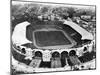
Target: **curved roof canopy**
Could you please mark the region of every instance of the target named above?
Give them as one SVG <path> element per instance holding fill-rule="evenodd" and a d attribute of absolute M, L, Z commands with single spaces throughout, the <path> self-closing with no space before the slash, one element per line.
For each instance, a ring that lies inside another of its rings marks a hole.
<path fill-rule="evenodd" d="M 12 42 L 19 45 L 27 43 L 33 43 L 27 39 L 26 38 L 26 28 L 29 24 L 30 26 L 30 23 L 26 21 L 25 22 L 19 23 L 19 24 L 15 26 L 12 36 Z"/>
<path fill-rule="evenodd" d="M 82 37 L 81 39 L 84 40 L 84 39 L 93 40 L 93 36 L 90 32 L 86 31 L 86 30 L 75 23 L 70 21 L 65 20 L 64 23 L 65 25 L 69 25 L 70 26 L 74 29 L 83 36 Z"/>

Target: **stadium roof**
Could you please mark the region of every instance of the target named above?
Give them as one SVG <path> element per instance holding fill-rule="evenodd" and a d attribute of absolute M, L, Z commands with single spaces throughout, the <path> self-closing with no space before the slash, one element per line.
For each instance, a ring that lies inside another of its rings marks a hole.
<path fill-rule="evenodd" d="M 30 25 L 30 23 L 26 21 L 21 23 L 20 23 L 17 25 L 16 26 L 14 29 L 12 36 L 12 40 L 14 44 L 15 43 L 19 45 L 27 43 L 33 43 L 31 41 L 27 40 L 25 36 L 26 36 L 26 26 Z"/>
<path fill-rule="evenodd" d="M 82 39 L 84 40 L 85 39 L 93 40 L 93 35 L 89 32 L 84 29 L 75 23 L 70 21 L 65 20 L 64 23 L 65 24 L 70 26 L 74 29 L 79 33 L 82 35 Z"/>

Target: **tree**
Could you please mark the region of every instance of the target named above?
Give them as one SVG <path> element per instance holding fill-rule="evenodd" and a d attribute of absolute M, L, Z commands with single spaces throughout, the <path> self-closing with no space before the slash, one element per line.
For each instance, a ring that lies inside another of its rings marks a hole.
<path fill-rule="evenodd" d="M 76 12 L 75 13 L 75 8 L 71 7 L 69 7 L 67 13 L 68 13 L 70 18 L 74 17 L 73 16 Z"/>
<path fill-rule="evenodd" d="M 45 6 L 41 8 L 40 14 L 44 14 L 48 13 L 49 9 L 48 5 L 47 7 Z"/>

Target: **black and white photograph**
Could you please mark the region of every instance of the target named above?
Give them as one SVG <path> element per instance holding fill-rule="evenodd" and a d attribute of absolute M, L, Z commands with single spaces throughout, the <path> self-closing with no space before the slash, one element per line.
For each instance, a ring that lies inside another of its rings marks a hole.
<path fill-rule="evenodd" d="M 88 5 L 60 3 L 46 2 L 32 1 L 28 1 L 12 0 L 11 3 L 11 12 L 10 10 L 11 16 L 11 24 L 10 28 L 11 40 L 11 56 L 10 54 L 11 60 L 11 75 L 26 74 L 42 73 L 49 72 L 63 72 L 72 71 L 91 70 L 95 70 L 96 68 L 96 5 Z"/>

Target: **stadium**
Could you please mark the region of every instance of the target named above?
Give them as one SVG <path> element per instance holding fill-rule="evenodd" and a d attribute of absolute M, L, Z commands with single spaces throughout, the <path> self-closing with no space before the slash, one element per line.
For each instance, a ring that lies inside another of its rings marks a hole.
<path fill-rule="evenodd" d="M 42 16 L 42 21 L 39 15 L 36 19 L 36 21 L 32 20 L 31 22 L 26 20 L 22 22 L 15 24 L 14 28 L 12 28 L 11 41 L 12 45 L 11 43 L 12 62 L 13 68 L 17 70 L 15 71 L 28 73 L 41 72 L 47 72 L 56 71 L 75 70 L 80 70 L 95 69 L 95 53 L 94 48 L 95 42 L 95 38 L 92 33 L 88 32 L 88 31 L 80 26 L 76 23 L 75 22 L 60 18 L 58 19 L 60 20 L 52 20 L 51 16 Z M 89 67 L 86 66 L 88 65 Z"/>

